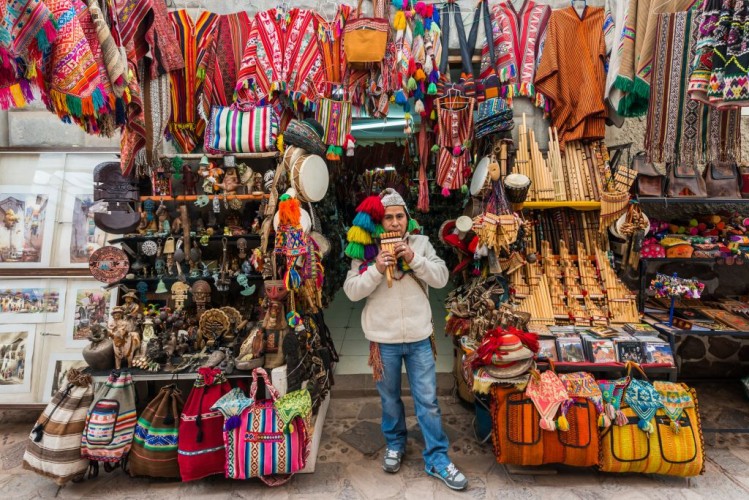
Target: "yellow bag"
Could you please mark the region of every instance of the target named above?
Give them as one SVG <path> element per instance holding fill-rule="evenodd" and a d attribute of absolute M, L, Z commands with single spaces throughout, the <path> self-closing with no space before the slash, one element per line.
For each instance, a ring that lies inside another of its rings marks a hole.
<path fill-rule="evenodd" d="M 654 386 L 666 405 L 658 409 L 652 421 L 653 431 L 649 433 L 644 432 L 638 425 L 640 419 L 636 413 L 626 402 L 622 401 L 621 408 L 627 422 L 624 426 L 613 425 L 601 434 L 600 470 L 607 472 L 625 473 L 629 472 L 659 474 L 686 477 L 700 475 L 704 469 L 704 444 L 697 402 L 696 392 L 684 384 L 678 384 L 666 382 L 656 382 Z"/>
<path fill-rule="evenodd" d="M 389 31 L 389 22 L 384 13 L 384 0 L 373 0 L 375 17 L 369 18 L 361 17 L 362 0 L 359 0 L 355 18 L 347 21 L 343 37 L 344 49 L 347 63 L 351 64 L 368 63 L 380 63 L 384 58 L 386 50 Z"/>

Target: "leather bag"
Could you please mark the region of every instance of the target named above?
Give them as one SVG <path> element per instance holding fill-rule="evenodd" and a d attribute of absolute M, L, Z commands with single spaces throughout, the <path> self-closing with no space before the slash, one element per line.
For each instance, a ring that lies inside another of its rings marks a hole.
<path fill-rule="evenodd" d="M 635 186 L 635 193 L 641 197 L 659 197 L 663 196 L 664 186 L 666 178 L 655 168 L 653 164 L 647 161 L 645 152 L 639 152 L 632 160 L 632 169 L 637 172 L 637 176 Z"/>
<path fill-rule="evenodd" d="M 740 179 L 738 165 L 732 161 L 714 161 L 709 163 L 705 171 L 705 180 L 707 195 L 712 198 L 741 198 L 740 187 Z"/>
<path fill-rule="evenodd" d="M 707 192 L 704 178 L 702 177 L 694 166 L 678 165 L 670 165 L 668 168 L 668 180 L 666 192 L 668 197 L 692 197 L 703 198 L 707 196 Z"/>

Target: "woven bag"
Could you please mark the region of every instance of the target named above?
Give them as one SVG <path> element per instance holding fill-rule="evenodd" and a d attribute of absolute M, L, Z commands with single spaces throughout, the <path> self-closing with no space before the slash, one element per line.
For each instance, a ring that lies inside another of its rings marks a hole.
<path fill-rule="evenodd" d="M 662 401 L 677 398 L 683 402 L 678 412 L 673 412 L 673 406 L 667 402 L 656 411 L 650 422 L 649 432 L 644 431 L 641 422 L 641 417 L 627 401 L 626 394 L 633 389 L 632 381 L 626 390 L 620 409 L 623 415 L 625 425 L 614 425 L 602 433 L 600 457 L 600 470 L 607 472 L 627 473 L 634 472 L 690 477 L 701 474 L 704 469 L 704 444 L 697 402 L 696 392 L 684 384 L 670 384 L 660 391 L 654 388 L 660 395 Z M 629 370 L 634 367 L 644 375 L 638 365 L 631 364 Z"/>
<path fill-rule="evenodd" d="M 388 38 L 390 24 L 385 14 L 385 0 L 373 0 L 375 17 L 367 18 L 361 16 L 361 9 L 363 0 L 359 0 L 355 18 L 347 21 L 345 27 L 343 39 L 346 61 L 350 64 L 379 63 L 384 59 Z"/>
<path fill-rule="evenodd" d="M 532 400 L 523 393 L 512 387 L 493 386 L 492 391 L 492 399 L 491 410 L 493 425 L 492 434 L 495 456 L 499 463 L 532 466 L 544 464 L 543 442 L 542 437 L 543 430 L 539 427 L 540 416 Z"/>
<path fill-rule="evenodd" d="M 271 106 L 261 106 L 245 111 L 233 107 L 213 106 L 210 119 L 206 127 L 204 143 L 205 151 L 212 154 L 233 153 L 253 153 L 275 151 L 276 143 L 279 127 L 279 117 Z"/>
<path fill-rule="evenodd" d="M 178 433 L 181 411 L 184 404 L 180 392 L 173 383 L 163 387 L 153 400 L 149 403 L 138 419 L 129 458 L 129 471 L 132 476 L 143 476 L 173 478 L 179 478 L 180 474 L 178 462 Z"/>

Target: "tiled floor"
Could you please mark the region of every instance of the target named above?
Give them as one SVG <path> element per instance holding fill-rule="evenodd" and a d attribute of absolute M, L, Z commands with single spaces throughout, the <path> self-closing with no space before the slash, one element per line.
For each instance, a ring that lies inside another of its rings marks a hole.
<path fill-rule="evenodd" d="M 364 301 L 352 303 L 341 290 L 335 298 L 331 305 L 325 312 L 325 321 L 331 331 L 332 337 L 340 356 L 340 360 L 335 370 L 335 374 L 353 374 L 370 373 L 370 369 L 367 364 L 369 351 L 369 343 L 365 338 L 361 326 L 360 314 L 364 306 Z M 445 313 L 443 302 L 448 290 L 430 290 L 430 301 L 432 308 L 437 348 L 437 372 L 450 372 L 452 368 L 452 340 L 444 335 Z"/>

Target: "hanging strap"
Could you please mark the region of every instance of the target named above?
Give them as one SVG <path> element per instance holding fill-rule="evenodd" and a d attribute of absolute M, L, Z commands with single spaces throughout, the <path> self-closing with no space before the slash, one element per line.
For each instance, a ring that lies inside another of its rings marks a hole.
<path fill-rule="evenodd" d="M 259 367 L 253 370 L 252 375 L 252 383 L 250 391 L 250 399 L 256 400 L 257 387 L 258 377 L 259 376 L 264 380 L 266 388 L 270 395 L 273 401 L 277 400 L 280 396 L 277 390 L 270 382 L 269 376 L 263 368 Z"/>
<path fill-rule="evenodd" d="M 454 16 L 462 61 L 462 72 L 468 74 L 472 74 L 471 55 L 469 52 L 462 18 L 459 7 L 454 0 L 449 0 L 443 7 L 441 17 L 443 26 L 441 26 L 442 34 L 441 42 L 442 46 L 442 51 L 439 69 L 440 74 L 446 75 L 448 72 L 450 18 L 452 13 Z"/>
<path fill-rule="evenodd" d="M 492 69 L 496 68 L 496 59 L 492 25 L 488 4 L 488 0 L 479 0 L 477 5 L 467 43 L 467 48 L 471 55 L 475 51 L 478 35 L 479 22 L 483 12 L 483 21 L 486 40 L 488 47 L 491 64 Z"/>

